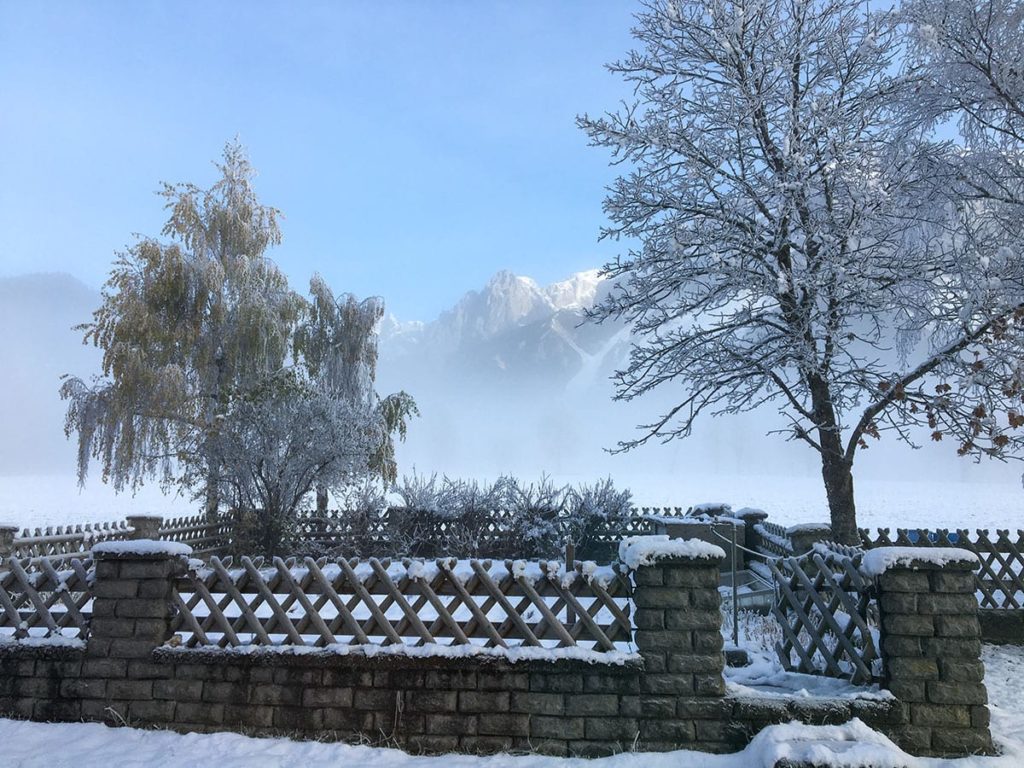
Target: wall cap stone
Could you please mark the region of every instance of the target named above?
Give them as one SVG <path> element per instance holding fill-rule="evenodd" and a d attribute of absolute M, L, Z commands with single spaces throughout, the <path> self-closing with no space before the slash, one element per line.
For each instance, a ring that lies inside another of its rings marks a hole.
<path fill-rule="evenodd" d="M 861 572 L 867 577 L 877 577 L 890 570 L 920 570 L 933 571 L 940 570 L 973 571 L 980 566 L 977 556 L 968 550 L 954 547 L 935 547 L 931 548 L 913 547 L 878 547 L 865 552 L 860 568 Z"/>

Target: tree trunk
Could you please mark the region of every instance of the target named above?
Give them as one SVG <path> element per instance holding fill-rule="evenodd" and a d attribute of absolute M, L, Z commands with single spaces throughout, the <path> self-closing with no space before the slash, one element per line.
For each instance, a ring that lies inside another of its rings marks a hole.
<path fill-rule="evenodd" d="M 855 545 L 860 543 L 856 519 L 852 465 L 841 455 L 828 454 L 822 456 L 822 474 L 829 506 L 834 540 L 842 544 Z"/>
<path fill-rule="evenodd" d="M 205 492 L 205 498 L 204 509 L 207 520 L 212 520 L 216 518 L 218 514 L 220 502 L 219 491 L 217 481 L 217 473 L 212 468 L 208 470 Z"/>
<path fill-rule="evenodd" d="M 317 513 L 320 515 L 325 515 L 328 508 L 328 492 L 325 486 L 318 486 L 316 490 L 316 495 Z"/>
<path fill-rule="evenodd" d="M 808 377 L 813 412 L 818 430 L 818 440 L 821 447 L 822 474 L 829 506 L 834 541 L 849 545 L 860 544 L 856 520 L 852 467 L 852 463 L 846 459 L 832 401 L 828 382 L 819 376 Z"/>

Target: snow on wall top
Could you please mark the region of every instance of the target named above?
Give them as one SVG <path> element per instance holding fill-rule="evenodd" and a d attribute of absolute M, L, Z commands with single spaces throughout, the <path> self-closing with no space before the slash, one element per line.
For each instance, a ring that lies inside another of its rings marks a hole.
<path fill-rule="evenodd" d="M 725 552 L 721 547 L 696 539 L 670 539 L 668 535 L 629 536 L 621 541 L 619 547 L 619 558 L 628 567 L 634 570 L 640 566 L 652 564 L 658 560 L 672 558 L 704 558 L 725 559 Z"/>
<path fill-rule="evenodd" d="M 880 547 L 868 551 L 863 558 L 860 569 L 865 576 L 876 577 L 893 567 L 908 567 L 915 563 L 921 563 L 939 566 L 943 566 L 955 563 L 977 565 L 977 557 L 968 550 L 950 547 Z"/>
<path fill-rule="evenodd" d="M 445 658 L 454 659 L 487 657 L 503 659 L 511 663 L 531 661 L 555 662 L 562 660 L 574 660 L 594 664 L 603 664 L 620 666 L 642 659 L 638 652 L 618 650 L 612 651 L 597 651 L 574 646 L 557 648 L 519 646 L 503 648 L 474 645 L 461 645 L 453 646 L 434 643 L 428 643 L 421 646 L 399 644 L 386 646 L 368 645 L 330 644 L 322 647 L 285 645 L 279 646 L 267 646 L 247 645 L 222 649 L 206 647 L 201 648 L 165 647 L 161 651 L 183 654 L 212 653 L 235 655 L 360 655 L 369 658 L 377 656 L 397 656 L 415 658 Z"/>
<path fill-rule="evenodd" d="M 791 534 L 807 532 L 816 532 L 826 530 L 831 531 L 831 526 L 827 523 L 803 523 L 788 527 L 786 530 L 787 534 Z"/>
<path fill-rule="evenodd" d="M 93 554 L 146 555 L 188 556 L 192 554 L 192 548 L 185 544 L 177 542 L 140 539 L 139 540 L 107 541 L 96 544 L 92 547 Z"/>

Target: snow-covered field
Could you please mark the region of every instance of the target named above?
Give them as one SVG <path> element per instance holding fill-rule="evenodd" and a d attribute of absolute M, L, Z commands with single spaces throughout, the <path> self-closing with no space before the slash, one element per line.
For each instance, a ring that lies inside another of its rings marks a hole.
<path fill-rule="evenodd" d="M 991 703 L 993 733 L 1003 753 L 997 757 L 944 760 L 909 757 L 883 737 L 857 722 L 831 727 L 788 724 L 764 729 L 745 751 L 732 755 L 713 755 L 684 751 L 660 754 L 627 753 L 599 760 L 563 759 L 529 755 L 481 757 L 457 755 L 435 757 L 413 756 L 397 750 L 312 742 L 295 742 L 283 739 L 257 739 L 234 734 L 186 735 L 124 728 L 116 729 L 97 724 L 44 724 L 0 719 L 0 752 L 4 768 L 94 768 L 126 768 L 171 765 L 216 765 L 220 768 L 259 766 L 268 768 L 303 765 L 371 765 L 377 768 L 618 768 L 768 768 L 781 758 L 813 758 L 821 765 L 866 768 L 1016 768 L 1024 764 L 1024 721 L 1015 684 L 1024 672 L 1024 648 L 986 646 L 985 659 Z"/>
<path fill-rule="evenodd" d="M 916 527 L 1018 528 L 1024 525 L 1024 490 L 1018 482 L 914 482 L 857 480 L 858 515 L 861 526 Z M 131 513 L 174 515 L 194 514 L 197 506 L 186 497 L 163 495 L 156 486 L 145 486 L 134 496 L 129 493 L 118 495 L 95 478 L 81 492 L 73 475 L 45 476 L 0 476 L 0 521 L 24 526 L 49 526 L 118 520 Z M 630 488 L 638 506 L 688 506 L 696 503 L 720 501 L 732 504 L 734 508 L 747 506 L 763 508 L 774 520 L 787 524 L 828 520 L 827 508 L 820 479 L 812 476 L 705 475 L 683 479 L 665 475 L 626 475 L 613 478 L 619 486 Z M 559 483 L 592 482 L 596 477 L 565 475 L 552 478 Z"/>

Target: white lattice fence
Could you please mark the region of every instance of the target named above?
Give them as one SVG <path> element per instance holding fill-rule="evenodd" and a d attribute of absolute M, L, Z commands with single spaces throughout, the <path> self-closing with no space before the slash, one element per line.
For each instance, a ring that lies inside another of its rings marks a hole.
<path fill-rule="evenodd" d="M 28 638 L 49 637 L 85 638 L 91 612 L 92 559 L 72 558 L 59 569 L 44 558 L 34 563 L 27 559 L 9 558 L 0 562 L 0 640 L 23 640 Z"/>
<path fill-rule="evenodd" d="M 284 561 L 276 557 L 268 569 L 260 559 L 241 558 L 239 564 L 213 557 L 207 566 L 178 581 L 175 600 L 179 611 L 174 630 L 185 646 L 290 645 L 294 646 L 359 645 L 477 645 L 491 648 L 520 646 L 554 648 L 579 647 L 600 652 L 631 649 L 630 586 L 628 578 L 614 567 L 582 564 L 566 575 L 559 563 L 440 559 L 435 561 L 325 560 Z"/>

